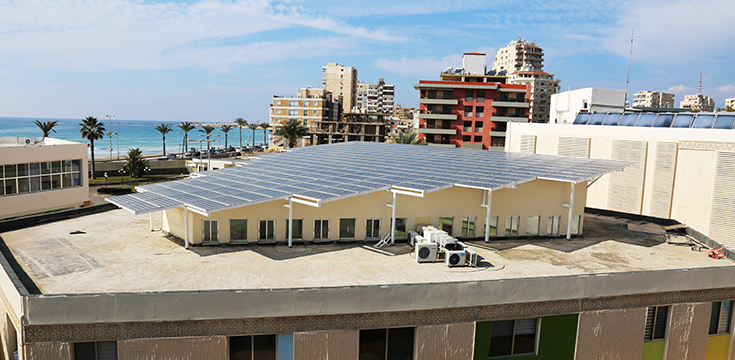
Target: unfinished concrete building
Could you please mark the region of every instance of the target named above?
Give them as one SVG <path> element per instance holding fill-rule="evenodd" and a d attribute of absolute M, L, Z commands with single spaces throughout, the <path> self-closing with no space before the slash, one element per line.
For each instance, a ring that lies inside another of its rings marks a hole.
<path fill-rule="evenodd" d="M 325 119 L 319 120 L 316 129 L 312 131 L 312 144 L 328 144 L 342 142 L 356 141 L 379 142 L 385 142 L 388 136 L 390 124 L 389 125 L 390 116 L 387 114 L 375 113 L 344 113 L 337 122 L 330 119 Z"/>

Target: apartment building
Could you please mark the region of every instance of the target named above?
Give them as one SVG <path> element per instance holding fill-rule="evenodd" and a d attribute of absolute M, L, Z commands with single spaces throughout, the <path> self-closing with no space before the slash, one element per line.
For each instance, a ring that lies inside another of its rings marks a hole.
<path fill-rule="evenodd" d="M 582 213 L 588 183 L 609 172 L 627 168 L 628 162 L 434 147 L 356 142 L 295 149 L 285 153 L 266 155 L 241 167 L 204 172 L 191 179 L 138 187 L 138 193 L 109 199 L 124 208 L 55 222 L 0 229 L 0 293 L 3 321 L 0 332 L 4 357 L 24 359 L 266 359 L 270 360 L 357 359 L 467 360 L 517 358 L 564 359 L 733 359 L 732 301 L 735 297 L 735 267 L 729 258 L 713 259 L 700 250 L 701 243 L 687 243 L 694 230 L 684 227 L 663 237 L 658 219 L 631 219 L 625 214 Z M 399 240 L 378 250 L 370 246 L 386 233 L 402 238 L 422 224 L 432 224 L 460 238 L 480 257 L 475 267 L 447 267 L 444 262 L 417 262 L 415 248 Z M 439 166 L 454 159 L 474 165 L 468 168 Z M 294 247 L 281 246 L 290 236 Z M 222 242 L 240 246 L 207 246 Z"/>
<path fill-rule="evenodd" d="M 525 68 L 529 71 L 543 71 L 543 50 L 538 43 L 525 40 L 520 37 L 516 40 L 512 40 L 506 47 L 501 48 L 497 51 L 495 59 L 492 65 L 492 70 L 499 71 L 504 70 L 510 73 L 520 71 Z"/>
<path fill-rule="evenodd" d="M 710 97 L 700 94 L 695 94 L 691 95 L 685 95 L 684 99 L 680 103 L 680 107 L 686 109 L 695 110 L 703 112 L 711 112 L 715 110 L 715 104 L 714 100 Z"/>
<path fill-rule="evenodd" d="M 530 85 L 520 85 L 506 84 L 506 76 L 497 75 L 495 71 L 487 71 L 484 53 L 471 52 L 463 54 L 463 67 L 459 69 L 450 68 L 441 73 L 439 82 L 422 80 L 413 87 L 420 91 L 419 136 L 430 145 L 483 149 L 504 150 L 505 134 L 508 122 L 529 122 Z"/>
<path fill-rule="evenodd" d="M 389 135 L 389 129 L 391 126 L 391 116 L 387 114 L 374 112 L 362 113 L 353 112 L 344 114 L 337 120 L 320 120 L 318 125 L 312 132 L 311 143 L 316 145 L 321 144 L 328 144 L 352 141 L 385 142 Z"/>
<path fill-rule="evenodd" d="M 357 69 L 336 63 L 329 63 L 322 68 L 322 75 L 323 85 L 328 92 L 332 93 L 334 102 L 340 103 L 340 112 L 345 113 L 350 112 L 352 108 L 356 105 L 358 82 L 358 76 Z"/>
<path fill-rule="evenodd" d="M 508 84 L 530 85 L 531 89 L 530 91 L 531 95 L 530 100 L 529 119 L 535 123 L 548 123 L 550 119 L 551 96 L 559 91 L 560 87 L 560 80 L 554 79 L 554 75 L 543 71 L 534 71 L 529 67 L 524 67 L 525 70 L 509 73 L 508 80 Z"/>
<path fill-rule="evenodd" d="M 379 78 L 377 84 L 369 84 L 359 81 L 356 96 L 356 101 L 355 105 L 352 109 L 353 112 L 366 113 L 380 113 L 393 115 L 395 91 L 395 85 L 390 85 L 385 83 L 384 78 Z"/>
<path fill-rule="evenodd" d="M 89 205 L 87 150 L 86 144 L 51 138 L 5 136 L 0 138 L 0 215 L 0 219 L 65 208 Z"/>
<path fill-rule="evenodd" d="M 731 109 L 731 110 L 735 110 L 735 98 L 728 98 L 726 99 L 725 100 L 725 107 Z"/>
<path fill-rule="evenodd" d="M 587 201 L 589 207 L 662 218 L 670 218 L 683 222 L 715 240 L 721 241 L 728 249 L 735 250 L 735 194 L 732 190 L 735 186 L 735 144 L 733 140 L 735 120 L 735 114 L 724 112 L 712 113 L 618 113 L 596 112 L 579 114 L 573 124 L 549 126 L 538 124 L 513 124 L 509 131 L 508 151 L 571 156 L 583 158 L 610 159 L 634 161 L 635 165 L 623 172 L 614 173 L 601 178 L 589 187 Z"/>
<path fill-rule="evenodd" d="M 338 111 L 337 104 L 332 101 L 332 95 L 323 88 L 319 88 L 303 87 L 294 97 L 278 96 L 274 95 L 270 106 L 269 117 L 269 122 L 274 132 L 282 125 L 292 119 L 295 119 L 300 121 L 311 130 L 315 129 L 318 125 L 320 120 L 328 120 L 332 119 L 336 120 Z"/>
<path fill-rule="evenodd" d="M 559 124 L 571 124 L 575 119 L 578 113 L 601 112 L 623 112 L 625 108 L 625 90 L 597 88 L 590 87 L 558 93 L 551 96 L 550 117 L 551 115 L 550 123 Z"/>
<path fill-rule="evenodd" d="M 663 92 L 649 91 L 640 91 L 634 94 L 634 98 L 633 107 L 640 108 L 674 108 L 675 104 L 674 99 L 675 95 Z"/>

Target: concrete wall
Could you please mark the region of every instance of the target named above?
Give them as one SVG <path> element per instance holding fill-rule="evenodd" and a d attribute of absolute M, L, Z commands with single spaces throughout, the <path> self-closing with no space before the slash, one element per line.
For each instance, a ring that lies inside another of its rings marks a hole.
<path fill-rule="evenodd" d="M 153 339 L 131 340 L 118 341 L 118 360 L 138 360 L 189 359 L 193 360 L 204 359 L 227 359 L 229 356 L 227 338 L 223 336 L 214 336 L 216 337 L 169 339 Z"/>
<path fill-rule="evenodd" d="M 638 360 L 642 359 L 644 332 L 647 308 L 635 308 L 633 309 L 584 312 L 579 315 L 579 322 L 577 340 L 576 360 L 594 359 L 599 360 Z"/>
<path fill-rule="evenodd" d="M 25 345 L 25 359 L 32 360 L 72 360 L 72 349 L 73 345 L 71 343 L 57 342 L 49 342 L 47 343 L 36 343 Z"/>
<path fill-rule="evenodd" d="M 357 360 L 359 352 L 359 330 L 353 330 L 349 331 L 333 331 L 311 332 L 298 333 L 294 334 L 294 360 L 310 360 L 314 359 L 333 360 Z"/>
<path fill-rule="evenodd" d="M 537 180 L 532 182 L 518 185 L 517 189 L 504 189 L 493 192 L 491 216 L 498 216 L 498 234 L 504 234 L 506 216 L 520 216 L 519 236 L 525 235 L 527 216 L 540 216 L 540 235 L 546 235 L 548 216 L 561 215 L 560 234 L 566 234 L 568 210 L 561 205 L 569 202 L 570 184 L 551 181 Z M 407 230 L 413 229 L 427 218 L 436 226 L 440 217 L 453 217 L 453 236 L 461 236 L 462 217 L 476 217 L 476 236 L 481 238 L 487 210 L 480 206 L 483 200 L 483 191 L 476 189 L 454 187 L 426 194 L 425 198 L 397 195 L 396 218 L 407 218 Z M 391 209 L 385 205 L 392 202 L 392 194 L 384 190 L 373 193 L 325 203 L 319 208 L 294 203 L 293 219 L 303 219 L 303 240 L 312 241 L 314 219 L 330 219 L 330 240 L 339 240 L 339 218 L 356 218 L 355 240 L 363 240 L 366 236 L 366 219 L 381 218 L 381 235 L 390 231 Z M 260 219 L 275 219 L 275 240 L 284 242 L 287 238 L 288 209 L 283 207 L 287 200 L 278 200 L 215 213 L 209 218 L 189 211 L 190 242 L 196 244 L 202 241 L 203 220 L 219 220 L 219 243 L 229 243 L 229 219 L 248 219 L 248 242 L 258 241 L 258 223 Z M 184 239 L 183 209 L 165 210 L 162 229 Z M 587 184 L 578 184 L 575 190 L 575 215 L 583 215 Z"/>
<path fill-rule="evenodd" d="M 666 360 L 704 360 L 707 346 L 707 336 L 710 318 L 712 303 L 695 303 L 693 304 L 676 304 L 671 307 L 671 311 L 666 344 Z"/>
<path fill-rule="evenodd" d="M 415 334 L 415 360 L 471 360 L 473 351 L 475 327 L 474 323 L 459 323 L 455 324 L 422 326 L 417 326 Z"/>

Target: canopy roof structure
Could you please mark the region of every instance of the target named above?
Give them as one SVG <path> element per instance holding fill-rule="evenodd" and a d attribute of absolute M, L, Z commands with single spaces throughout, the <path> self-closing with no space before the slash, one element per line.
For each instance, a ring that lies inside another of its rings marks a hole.
<path fill-rule="evenodd" d="M 317 204 L 394 188 L 417 192 L 423 194 L 456 186 L 481 189 L 491 191 L 512 187 L 539 179 L 575 183 L 592 180 L 602 175 L 630 166 L 631 162 L 521 153 L 515 153 L 470 149 L 394 144 L 363 142 L 349 142 L 292 149 L 282 153 L 267 155 L 241 166 L 198 173 L 189 179 L 135 187 L 139 193 L 106 198 L 110 202 L 137 215 L 174 208 L 185 208 L 206 216 L 216 212 L 281 199 L 297 198 Z"/>

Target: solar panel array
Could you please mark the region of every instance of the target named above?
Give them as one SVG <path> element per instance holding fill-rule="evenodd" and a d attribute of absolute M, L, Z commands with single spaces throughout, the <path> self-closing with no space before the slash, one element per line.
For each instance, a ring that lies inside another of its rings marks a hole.
<path fill-rule="evenodd" d="M 107 198 L 108 201 L 137 214 L 184 206 L 207 213 L 279 199 L 286 199 L 292 195 L 326 201 L 384 190 L 394 186 L 429 192 L 455 186 L 496 190 L 539 179 L 576 182 L 592 179 L 632 164 L 628 162 L 594 159 L 561 157 L 561 156 L 424 146 L 361 142 L 349 142 L 337 144 L 313 146 L 293 149 L 286 152 L 261 156 L 250 161 L 244 166 L 201 172 L 195 178 L 138 187 L 139 193 Z"/>
<path fill-rule="evenodd" d="M 586 113 L 583 112 L 578 114 L 573 123 L 577 125 L 631 126 L 640 127 L 675 128 L 725 129 L 735 129 L 735 115 L 728 113 L 625 113 L 627 114 L 602 112 Z"/>

